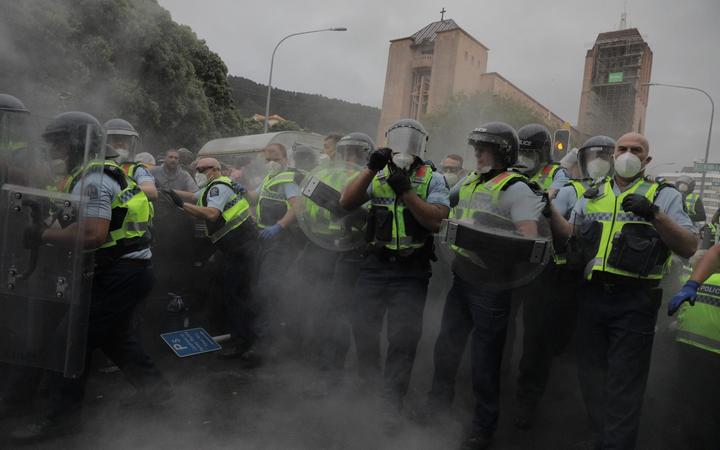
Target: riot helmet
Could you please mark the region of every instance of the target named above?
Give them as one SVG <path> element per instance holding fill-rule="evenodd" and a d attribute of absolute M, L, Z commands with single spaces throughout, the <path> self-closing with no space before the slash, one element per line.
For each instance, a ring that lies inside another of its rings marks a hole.
<path fill-rule="evenodd" d="M 375 150 L 375 145 L 373 140 L 367 134 L 359 132 L 353 132 L 341 138 L 336 145 L 336 154 L 339 155 L 339 160 L 364 166 L 366 163 L 370 153 Z"/>
<path fill-rule="evenodd" d="M 393 164 L 400 169 L 408 169 L 415 162 L 416 158 L 424 159 L 424 157 L 429 136 L 424 126 L 418 121 L 411 119 L 401 119 L 390 126 L 385 135 L 386 136 L 387 146 L 393 151 Z"/>
<path fill-rule="evenodd" d="M 505 168 L 511 167 L 517 162 L 519 149 L 518 135 L 514 129 L 508 124 L 501 122 L 491 122 L 474 129 L 468 136 L 468 143 L 472 148 L 477 156 L 478 152 L 484 149 L 490 149 L 493 154 L 495 162 Z M 492 169 L 492 166 L 488 167 L 478 168 L 481 172 L 486 172 Z"/>
<path fill-rule="evenodd" d="M 551 136 L 549 131 L 545 126 L 538 124 L 529 124 L 522 127 L 517 131 L 519 142 L 519 153 L 517 165 L 520 171 L 529 176 L 531 176 L 538 172 L 542 167 L 551 161 Z"/>
<path fill-rule="evenodd" d="M 680 192 L 684 194 L 688 194 L 693 192 L 695 188 L 695 180 L 688 176 L 682 175 L 676 180 L 675 184 Z"/>
<path fill-rule="evenodd" d="M 312 147 L 301 144 L 296 144 L 293 148 L 293 159 L 295 168 L 307 172 L 316 167 L 319 163 L 319 156 L 316 150 Z"/>
<path fill-rule="evenodd" d="M 19 99 L 9 94 L 0 94 L 0 151 L 11 150 L 18 150 L 26 147 L 29 133 L 28 127 L 29 111 Z"/>
<path fill-rule="evenodd" d="M 106 132 L 108 145 L 110 146 L 118 153 L 117 162 L 126 162 L 134 160 L 137 144 L 139 139 L 139 135 L 135 128 L 126 120 L 119 118 L 115 118 L 107 121 L 103 126 Z"/>
<path fill-rule="evenodd" d="M 578 163 L 580 168 L 581 176 L 584 178 L 596 179 L 613 175 L 613 155 L 616 143 L 612 138 L 602 135 L 589 138 L 578 150 Z"/>
<path fill-rule="evenodd" d="M 103 133 L 101 125 L 96 118 L 87 113 L 75 111 L 61 113 L 54 117 L 46 127 L 42 135 L 43 139 L 51 145 L 50 152 L 55 172 L 63 172 L 58 169 L 59 163 L 64 161 L 64 169 L 67 173 L 82 165 L 88 160 L 98 158 L 102 153 Z M 112 148 L 108 147 L 104 149 L 106 157 L 118 156 Z"/>

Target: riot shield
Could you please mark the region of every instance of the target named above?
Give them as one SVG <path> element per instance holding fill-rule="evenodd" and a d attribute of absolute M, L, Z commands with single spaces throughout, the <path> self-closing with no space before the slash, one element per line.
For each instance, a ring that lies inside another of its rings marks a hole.
<path fill-rule="evenodd" d="M 357 248 L 365 242 L 365 226 L 368 209 L 364 206 L 353 211 L 344 210 L 339 203 L 341 192 L 345 187 L 362 169 L 358 166 L 344 162 L 334 162 L 330 164 L 318 166 L 306 176 L 300 186 L 301 194 L 298 201 L 297 210 L 298 223 L 305 235 L 314 243 L 323 248 L 334 251 L 345 251 Z"/>
<path fill-rule="evenodd" d="M 93 252 L 87 249 L 84 240 L 88 217 L 97 206 L 91 202 L 98 199 L 98 180 L 102 180 L 105 143 L 102 128 L 90 115 L 93 121 L 85 123 L 70 120 L 59 124 L 54 118 L 41 134 L 47 148 L 33 150 L 38 152 L 33 164 L 22 168 L 26 175 L 20 180 L 32 180 L 32 183 L 6 183 L 0 190 L 0 360 L 13 364 L 57 371 L 69 377 L 81 374 L 84 367 L 93 263 Z"/>
<path fill-rule="evenodd" d="M 464 277 L 489 288 L 500 289 L 511 289 L 527 284 L 540 274 L 549 261 L 552 253 L 552 242 L 549 224 L 542 215 L 537 222 L 537 232 L 530 235 L 522 234 L 513 220 L 511 204 L 506 204 L 507 197 L 501 192 L 495 195 L 477 192 L 469 200 L 460 202 L 454 210 L 451 218 L 443 221 L 439 234 L 444 254 L 456 270 L 462 269 Z"/>

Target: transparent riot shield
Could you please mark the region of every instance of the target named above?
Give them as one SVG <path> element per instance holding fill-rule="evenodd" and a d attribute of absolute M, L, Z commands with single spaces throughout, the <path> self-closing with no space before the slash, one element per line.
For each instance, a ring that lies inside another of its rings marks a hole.
<path fill-rule="evenodd" d="M 17 179 L 29 182 L 5 183 L 0 190 L 0 360 L 13 364 L 41 368 L 61 372 L 68 377 L 80 374 L 84 367 L 94 253 L 87 249 L 84 240 L 88 216 L 95 206 L 92 202 L 98 199 L 98 180 L 102 180 L 105 143 L 101 127 L 90 115 L 83 123 L 84 115 L 58 123 L 55 119 L 40 134 L 47 148 L 31 150 L 37 153 L 33 164 L 20 168 L 25 174 Z"/>
<path fill-rule="evenodd" d="M 314 243 L 323 248 L 334 251 L 345 251 L 357 248 L 365 243 L 365 226 L 368 210 L 366 205 L 353 211 L 344 210 L 339 203 L 340 195 L 345 186 L 360 172 L 361 167 L 345 162 L 338 162 L 319 166 L 314 169 L 306 176 L 300 186 L 301 194 L 298 203 L 298 222 L 305 235 Z"/>
<path fill-rule="evenodd" d="M 469 200 L 460 202 L 454 209 L 451 218 L 443 221 L 439 234 L 444 259 L 452 262 L 454 270 L 462 272 L 462 276 L 488 288 L 501 289 L 511 289 L 527 284 L 541 273 L 550 260 L 552 249 L 552 241 L 549 223 L 542 215 L 534 225 L 513 221 L 511 212 L 510 197 L 505 197 L 502 191 L 494 195 L 483 192 L 476 192 Z M 527 228 L 528 224 L 531 231 L 521 232 L 521 227 Z"/>

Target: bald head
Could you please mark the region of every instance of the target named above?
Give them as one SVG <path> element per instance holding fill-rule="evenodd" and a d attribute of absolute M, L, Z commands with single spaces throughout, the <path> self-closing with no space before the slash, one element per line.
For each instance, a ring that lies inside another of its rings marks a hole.
<path fill-rule="evenodd" d="M 209 180 L 216 178 L 221 175 L 221 166 L 218 160 L 214 158 L 202 158 L 196 162 L 196 172 L 205 174 Z"/>
<path fill-rule="evenodd" d="M 647 138 L 643 135 L 639 133 L 635 132 L 630 132 L 621 136 L 618 140 L 616 146 L 617 147 L 623 146 L 624 147 L 643 147 L 645 155 L 649 154 L 650 147 Z"/>

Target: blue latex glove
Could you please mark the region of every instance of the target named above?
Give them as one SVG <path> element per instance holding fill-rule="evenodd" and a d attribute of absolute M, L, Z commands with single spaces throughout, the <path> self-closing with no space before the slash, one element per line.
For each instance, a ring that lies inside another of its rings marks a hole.
<path fill-rule="evenodd" d="M 261 231 L 259 236 L 261 240 L 271 239 L 278 235 L 283 231 L 283 227 L 277 223 L 273 225 L 265 228 Z"/>
<path fill-rule="evenodd" d="M 673 296 L 668 305 L 668 316 L 672 316 L 679 309 L 683 302 L 688 301 L 690 305 L 694 305 L 697 294 L 697 291 L 701 284 L 696 281 L 688 280 L 678 293 Z"/>

